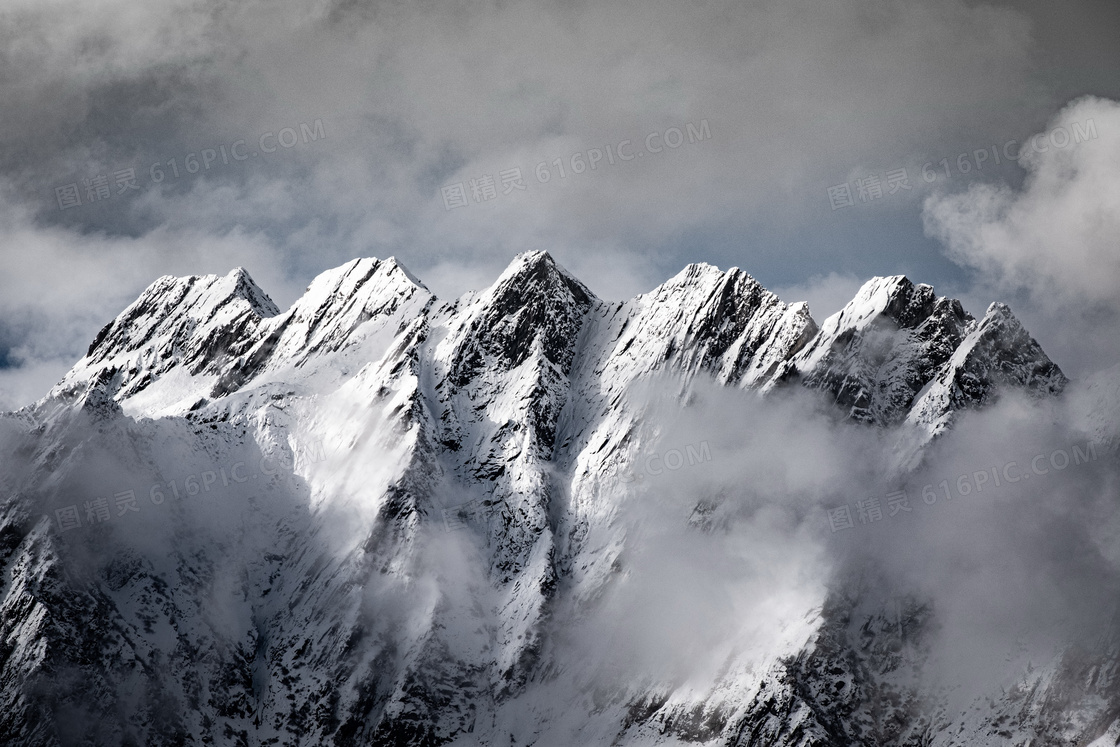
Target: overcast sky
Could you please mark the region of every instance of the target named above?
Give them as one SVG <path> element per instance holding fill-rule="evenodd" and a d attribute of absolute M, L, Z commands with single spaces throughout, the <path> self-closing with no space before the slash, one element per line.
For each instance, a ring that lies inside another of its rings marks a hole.
<path fill-rule="evenodd" d="M 961 298 L 978 315 L 991 300 L 1006 300 L 1063 368 L 1076 377 L 1116 362 L 1120 224 L 1120 7 L 1114 1 L 977 3 L 866 0 L 754 2 L 268 2 L 167 1 L 158 4 L 105 0 L 76 5 L 38 0 L 8 0 L 0 6 L 0 407 L 16 407 L 42 395 L 84 351 L 95 332 L 161 274 L 223 273 L 243 265 L 283 309 L 317 273 L 357 256 L 395 256 L 444 298 L 487 285 L 519 251 L 545 248 L 604 298 L 619 299 L 650 289 L 695 260 L 744 268 L 788 301 L 808 300 L 818 321 L 837 309 L 870 276 L 901 273 Z M 519 168 L 521 189 L 505 183 Z"/>

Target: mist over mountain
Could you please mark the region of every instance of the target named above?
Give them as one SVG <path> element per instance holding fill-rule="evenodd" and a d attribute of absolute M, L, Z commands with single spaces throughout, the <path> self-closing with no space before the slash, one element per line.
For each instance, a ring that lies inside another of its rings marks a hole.
<path fill-rule="evenodd" d="M 95 336 L 85 355 L 42 401 L 0 417 L 4 462 L 0 476 L 0 738 L 5 744 L 455 745 L 941 745 L 1085 743 L 1118 726 L 1116 611 L 1120 558 L 1116 521 L 1118 368 L 1072 383 L 1002 303 L 975 319 L 958 302 L 901 276 L 870 279 L 844 309 L 818 324 L 805 303 L 787 304 L 741 270 L 692 264 L 656 289 L 625 302 L 604 302 L 544 252 L 523 253 L 485 290 L 441 301 L 395 259 L 357 259 L 321 275 L 283 312 L 247 274 L 160 278 Z"/>
<path fill-rule="evenodd" d="M 543 747 L 1120 747 L 1120 464 L 1120 4 L 1113 0 L 666 2 L 655 1 L 127 0 L 69 3 L 11 0 L 0 6 L 0 747 L 236 746 Z"/>

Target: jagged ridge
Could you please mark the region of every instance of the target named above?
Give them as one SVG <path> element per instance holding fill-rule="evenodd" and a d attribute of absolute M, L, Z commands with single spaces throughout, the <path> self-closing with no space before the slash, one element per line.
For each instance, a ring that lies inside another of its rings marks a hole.
<path fill-rule="evenodd" d="M 557 676 L 548 630 L 566 587 L 591 596 L 617 575 L 623 540 L 612 533 L 613 487 L 606 481 L 617 464 L 642 446 L 645 413 L 629 408 L 624 397 L 636 383 L 657 373 L 680 383 L 682 395 L 697 378 L 768 393 L 797 383 L 826 393 L 849 418 L 885 427 L 905 423 L 936 435 L 961 408 L 984 406 L 1008 386 L 1053 395 L 1066 379 L 1004 306 L 993 306 L 979 323 L 958 304 L 902 277 L 873 279 L 844 310 L 817 326 L 805 304 L 787 305 L 742 271 L 693 264 L 655 290 L 624 303 L 604 303 L 545 252 L 520 255 L 489 289 L 452 303 L 441 302 L 394 260 L 358 259 L 316 277 L 303 297 L 282 314 L 245 274 L 159 280 L 99 334 L 87 354 L 46 399 L 20 415 L 41 431 L 21 446 L 42 466 L 20 483 L 22 513 L 0 529 L 8 544 L 4 640 L 20 642 L 5 658 L 3 697 L 11 709 L 0 734 L 32 743 L 59 743 L 59 702 L 85 701 L 83 712 L 107 711 L 103 741 L 274 739 L 283 744 L 440 744 L 474 734 L 500 738 L 496 715 L 542 677 Z M 216 527 L 185 503 L 152 519 L 159 553 L 139 540 L 99 533 L 106 564 L 85 577 L 66 576 L 64 565 L 88 550 L 56 543 L 47 521 L 34 522 L 28 504 L 83 503 L 94 495 L 79 479 L 102 457 L 163 486 L 182 473 L 215 474 L 214 465 L 255 464 L 276 449 L 289 454 L 296 482 L 234 496 L 228 524 Z M 816 655 L 779 665 L 737 705 L 702 709 L 645 691 L 619 703 L 615 733 L 641 740 L 655 727 L 696 740 L 720 738 L 791 745 L 840 736 L 805 680 L 829 655 L 817 638 Z M 484 589 L 465 584 L 462 599 L 420 601 L 382 622 L 367 615 L 370 605 L 381 610 L 389 578 L 409 588 L 425 575 L 431 531 L 453 518 L 474 526 L 489 569 Z M 43 621 L 61 616 L 105 620 L 75 647 Z M 228 621 L 206 611 L 216 578 L 229 571 Z M 45 700 L 36 688 L 70 667 L 97 687 L 71 682 Z M 226 554 L 244 543 L 253 559 L 227 565 Z M 45 577 L 58 578 L 49 595 L 26 590 Z M 341 458 L 308 459 L 315 442 Z M 142 703 L 125 697 L 138 688 L 157 694 Z M 52 660 L 34 654 L 38 645 L 52 650 Z M 475 629 L 465 640 L 447 631 Z M 496 612 L 478 611 L 481 598 Z"/>

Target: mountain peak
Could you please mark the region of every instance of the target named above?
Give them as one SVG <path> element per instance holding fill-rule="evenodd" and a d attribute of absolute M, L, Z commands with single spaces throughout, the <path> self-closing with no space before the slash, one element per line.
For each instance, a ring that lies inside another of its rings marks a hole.
<path fill-rule="evenodd" d="M 575 337 L 582 324 L 583 317 L 597 299 L 592 292 L 543 250 L 520 253 L 492 285 L 472 298 L 465 310 L 466 315 L 451 343 L 457 347 L 452 379 L 458 385 L 466 382 L 489 361 L 503 370 L 515 368 L 528 359 L 534 347 L 539 345 L 546 359 L 567 371 L 571 363 Z"/>
<path fill-rule="evenodd" d="M 123 352 L 129 352 L 158 334 L 163 327 L 175 324 L 184 317 L 191 319 L 195 325 L 209 323 L 224 311 L 233 315 L 251 314 L 259 319 L 274 316 L 279 313 L 279 309 L 267 294 L 257 286 L 244 268 L 238 267 L 223 276 L 214 275 L 162 276 L 147 287 L 136 300 L 98 333 L 87 352 L 87 358 L 101 360 Z"/>
<path fill-rule="evenodd" d="M 362 257 L 352 259 L 342 265 L 323 271 L 313 279 L 306 291 L 319 296 L 323 295 L 334 296 L 337 303 L 339 296 L 350 296 L 360 290 L 367 292 L 381 286 L 389 285 L 406 287 L 415 286 L 426 291 L 427 287 L 394 257 L 383 259 L 372 257 Z M 376 277 L 380 281 L 373 286 L 367 285 L 367 281 Z"/>
<path fill-rule="evenodd" d="M 502 291 L 527 284 L 541 290 L 565 286 L 570 293 L 582 302 L 587 302 L 595 298 L 594 294 L 570 272 L 554 260 L 549 252 L 541 250 L 534 250 L 518 254 L 502 273 L 489 290 L 496 296 Z"/>
<path fill-rule="evenodd" d="M 516 254 L 498 278 L 498 283 L 504 278 L 552 270 L 554 268 L 559 272 L 559 267 L 549 252 L 542 250 L 532 250 Z"/>
<path fill-rule="evenodd" d="M 528 250 L 517 254 L 510 264 L 514 265 L 522 264 L 526 265 L 547 264 L 555 265 L 556 263 L 554 259 L 548 251 L 544 250 Z"/>
<path fill-rule="evenodd" d="M 994 319 L 1013 319 L 1017 320 L 1010 308 L 1006 303 L 996 301 L 990 304 L 986 310 L 984 319 L 986 319 L 990 317 Z"/>
<path fill-rule="evenodd" d="M 80 395 L 91 387 L 105 385 L 110 396 L 124 398 L 145 390 L 165 373 L 179 367 L 193 375 L 201 373 L 213 374 L 251 338 L 254 330 L 267 319 L 280 314 L 276 305 L 255 283 L 244 268 L 239 267 L 224 275 L 162 276 L 155 281 L 131 304 L 97 334 L 83 357 L 51 393 Z"/>
<path fill-rule="evenodd" d="M 894 424 L 911 415 L 927 384 L 946 373 L 967 335 L 977 327 L 976 321 L 957 300 L 938 296 L 931 285 L 913 283 L 903 275 L 871 278 L 841 311 L 826 319 L 817 338 L 793 361 L 805 385 L 830 392 L 851 417 L 862 421 L 884 425 Z M 941 417 L 941 410 L 923 406 L 918 409 L 917 420 L 924 423 Z M 953 403 L 958 407 L 975 402 L 977 396 L 970 395 Z"/>
<path fill-rule="evenodd" d="M 476 297 L 476 301 L 492 306 L 496 305 L 507 312 L 530 303 L 538 294 L 556 298 L 569 297 L 580 306 L 586 306 L 596 299 L 595 295 L 578 279 L 554 260 L 548 252 L 539 250 L 519 253 L 491 286 Z"/>
<path fill-rule="evenodd" d="M 266 369 L 278 369 L 287 366 L 301 367 L 315 359 L 324 360 L 331 354 L 352 348 L 360 348 L 363 342 L 370 342 L 374 346 L 357 355 L 373 355 L 374 350 L 383 349 L 387 343 L 382 333 L 386 327 L 392 332 L 435 299 L 430 291 L 393 257 L 384 260 L 368 257 L 353 259 L 340 266 L 323 272 L 314 278 L 303 295 L 284 313 L 269 321 L 246 355 L 225 372 L 212 394 L 216 396 L 233 391 Z"/>
<path fill-rule="evenodd" d="M 274 316 L 280 313 L 279 309 L 269 296 L 258 286 L 244 267 L 237 267 L 222 278 L 221 283 L 232 282 L 231 295 L 245 299 L 260 317 L 269 317 Z"/>
<path fill-rule="evenodd" d="M 1061 393 L 1069 382 L 1059 366 L 1049 359 L 1041 347 L 1004 303 L 991 303 L 982 321 L 971 323 L 968 333 L 920 399 L 913 405 L 910 420 L 925 423 L 932 436 L 942 432 L 949 426 L 957 410 L 983 405 L 997 397 L 1002 389 L 1016 389 L 1037 396 L 1052 396 Z"/>
<path fill-rule="evenodd" d="M 673 286 L 683 286 L 708 283 L 717 283 L 729 281 L 743 281 L 750 283 L 757 284 L 756 280 L 748 273 L 735 266 L 730 267 L 725 271 L 714 265 L 704 262 L 687 264 L 679 273 L 665 283 L 662 287 Z"/>
<path fill-rule="evenodd" d="M 907 305 L 915 289 L 914 284 L 904 275 L 874 277 L 863 284 L 854 297 L 838 314 L 838 321 L 843 321 L 850 326 L 859 326 L 884 313 L 896 319 L 900 310 Z M 920 286 L 931 291 L 931 286 Z"/>
<path fill-rule="evenodd" d="M 416 276 L 402 263 L 394 256 L 390 256 L 385 261 L 387 267 L 394 269 L 402 274 L 411 282 L 424 290 L 428 290 L 425 284 Z"/>
<path fill-rule="evenodd" d="M 577 339 L 599 303 L 592 292 L 544 250 L 519 253 L 490 287 L 446 308 L 395 258 L 357 258 L 317 276 L 300 299 L 282 314 L 241 267 L 223 276 L 162 277 L 95 338 L 89 354 L 63 381 L 73 388 L 103 382 L 119 400 L 138 393 L 178 366 L 188 376 L 206 375 L 198 382 L 213 398 L 237 390 L 262 372 L 289 368 L 321 372 L 332 380 L 381 355 L 404 324 L 443 308 L 449 328 L 444 341 L 449 382 L 462 387 L 487 372 L 510 372 L 533 358 L 567 376 L 577 355 Z M 955 352 L 997 366 L 1006 364 L 1018 373 L 990 377 L 994 383 L 1058 391 L 1064 379 L 1004 303 L 994 303 L 979 323 L 954 299 L 938 297 L 930 285 L 912 283 L 905 275 L 875 277 L 865 282 L 851 302 L 818 327 L 803 304 L 785 304 L 737 266 L 724 270 L 704 262 L 690 264 L 668 281 L 611 312 L 612 339 L 603 341 L 603 369 L 617 372 L 620 382 L 667 365 L 690 373 L 708 372 L 721 382 L 766 390 L 793 378 L 812 388 L 827 390 L 855 418 L 882 424 L 896 423 L 907 415 L 925 384 L 946 373 Z M 956 407 L 987 395 L 978 389 L 952 406 Z M 182 387 L 176 378 L 154 388 Z M 1008 349 L 1022 345 L 1021 356 Z"/>

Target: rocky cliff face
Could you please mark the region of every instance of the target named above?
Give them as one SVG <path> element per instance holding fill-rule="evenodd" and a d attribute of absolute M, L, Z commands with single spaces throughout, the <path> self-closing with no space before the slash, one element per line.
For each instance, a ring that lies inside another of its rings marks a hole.
<path fill-rule="evenodd" d="M 574 644 L 564 632 L 623 578 L 633 540 L 617 517 L 628 488 L 618 471 L 655 443 L 663 423 L 630 395 L 655 377 L 684 405 L 700 381 L 770 396 L 803 388 L 820 392 L 844 419 L 917 433 L 922 444 L 951 426 L 955 412 L 987 405 L 1008 390 L 1057 395 L 1067 380 L 1005 307 L 995 303 L 978 322 L 956 302 L 902 277 L 873 279 L 843 311 L 817 325 L 805 304 L 785 304 L 744 272 L 694 264 L 655 290 L 624 303 L 605 303 L 543 252 L 520 255 L 489 289 L 443 303 L 394 260 L 358 259 L 318 277 L 290 309 L 282 313 L 241 269 L 222 277 L 161 278 L 97 335 L 87 354 L 42 402 L 1 419 L 3 448 L 13 456 L 0 475 L 0 741 L 10 744 L 220 744 L 241 745 L 636 744 L 680 742 L 747 745 L 948 744 L 940 718 L 898 674 L 904 651 L 918 652 L 928 616 L 919 601 L 907 608 L 899 644 L 860 644 L 876 626 L 889 626 L 881 610 L 831 592 L 748 667 L 733 656 L 708 682 L 684 686 L 635 671 L 620 678 L 596 670 L 596 644 Z M 1113 677 L 1100 670 L 1080 697 L 1100 700 L 1093 719 L 1107 716 Z"/>

